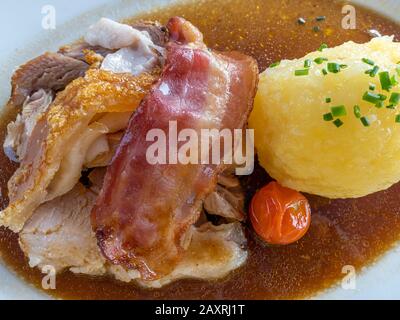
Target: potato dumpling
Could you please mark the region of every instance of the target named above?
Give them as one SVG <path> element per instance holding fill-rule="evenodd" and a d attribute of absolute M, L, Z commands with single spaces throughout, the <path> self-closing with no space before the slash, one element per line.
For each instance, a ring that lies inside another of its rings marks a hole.
<path fill-rule="evenodd" d="M 250 117 L 249 124 L 255 131 L 255 143 L 260 163 L 272 177 L 285 186 L 300 191 L 332 198 L 355 198 L 386 189 L 400 180 L 400 116 L 396 121 L 396 117 L 400 112 L 396 93 L 400 93 L 400 87 L 397 82 L 400 78 L 400 44 L 393 42 L 392 37 L 381 37 L 364 44 L 349 42 L 337 47 L 311 53 L 301 59 L 283 61 L 277 66 L 266 70 L 261 76 L 254 109 Z M 307 64 L 306 60 L 312 60 L 307 75 L 295 75 L 296 70 L 304 70 Z M 380 68 L 373 71 L 374 77 L 369 74 L 375 66 Z"/>

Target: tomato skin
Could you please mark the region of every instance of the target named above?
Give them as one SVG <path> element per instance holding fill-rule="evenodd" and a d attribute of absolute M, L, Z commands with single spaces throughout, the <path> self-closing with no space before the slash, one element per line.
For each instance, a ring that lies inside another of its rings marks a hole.
<path fill-rule="evenodd" d="M 309 228 L 311 221 L 311 210 L 307 199 L 300 193 L 291 189 L 283 187 L 276 182 L 271 182 L 256 193 L 251 202 L 249 213 L 250 213 L 250 220 L 255 231 L 265 242 L 272 244 L 286 245 L 297 241 L 305 235 Z"/>

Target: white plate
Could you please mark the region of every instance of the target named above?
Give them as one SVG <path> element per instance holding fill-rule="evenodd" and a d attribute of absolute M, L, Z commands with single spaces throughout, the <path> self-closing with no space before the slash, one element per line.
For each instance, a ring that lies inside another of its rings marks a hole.
<path fill-rule="evenodd" d="M 100 17 L 105 16 L 116 19 L 122 19 L 158 6 L 174 2 L 173 0 L 97 0 L 75 1 L 72 6 L 70 0 L 18 0 L 2 0 L 0 12 L 0 64 L 0 106 L 5 103 L 9 95 L 9 80 L 15 67 L 46 50 L 56 50 L 60 45 L 68 43 L 80 37 L 86 28 Z M 386 254 L 378 263 L 368 268 L 356 277 L 356 290 L 345 290 L 339 285 L 314 298 L 323 299 L 400 299 L 400 247 Z M 19 279 L 5 267 L 0 264 L 0 299 L 45 299 L 49 297 Z M 400 2 L 396 0 L 357 0 L 356 2 L 369 6 L 399 21 Z M 42 9 L 49 4 L 55 8 L 56 18 L 56 30 L 45 30 L 42 26 Z"/>

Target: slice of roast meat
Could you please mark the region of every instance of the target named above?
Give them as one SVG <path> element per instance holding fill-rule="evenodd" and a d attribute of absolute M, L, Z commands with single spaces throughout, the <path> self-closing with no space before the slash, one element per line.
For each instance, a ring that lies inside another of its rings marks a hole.
<path fill-rule="evenodd" d="M 25 155 L 21 160 L 20 166 L 8 182 L 8 193 L 10 202 L 7 208 L 0 212 L 0 224 L 18 232 L 37 207 L 44 202 L 51 200 L 71 190 L 79 180 L 88 152 L 94 150 L 90 147 L 104 136 L 124 130 L 126 126 L 126 121 L 148 92 L 159 75 L 156 70 L 154 74 L 144 73 L 136 77 L 129 74 L 116 74 L 96 69 L 90 69 L 84 77 L 78 78 L 68 85 L 66 89 L 58 94 L 55 100 L 46 111 L 36 122 L 28 140 Z"/>
<path fill-rule="evenodd" d="M 95 200 L 97 192 L 100 190 L 104 173 L 102 169 L 94 169 L 89 178 L 93 184 L 90 189 L 86 189 L 79 183 L 68 193 L 44 204 L 37 208 L 20 233 L 19 240 L 21 248 L 29 260 L 29 266 L 42 268 L 47 265 L 52 265 L 58 273 L 68 268 L 71 272 L 92 275 L 103 275 L 107 273 L 122 281 L 129 282 L 135 282 L 146 288 L 157 288 L 179 279 L 192 278 L 204 280 L 211 280 L 223 277 L 233 270 L 241 266 L 247 258 L 246 241 L 242 226 L 237 223 L 215 226 L 207 223 L 197 228 L 191 228 L 191 241 L 180 262 L 170 274 L 156 281 L 144 281 L 140 279 L 140 273 L 136 270 L 127 270 L 122 267 L 109 264 L 102 255 L 97 245 L 96 237 L 90 227 L 90 212 Z"/>
<path fill-rule="evenodd" d="M 119 64 L 119 70 L 125 72 L 129 71 L 128 67 L 121 67 L 127 63 L 131 65 L 134 58 L 142 60 L 134 64 L 136 66 L 143 64 L 143 51 L 147 53 L 146 57 L 149 61 L 148 66 L 145 70 L 140 68 L 133 74 L 137 75 L 142 71 L 149 71 L 158 61 L 160 54 L 156 49 L 164 46 L 168 38 L 166 28 L 155 22 L 141 22 L 130 25 L 118 23 L 106 18 L 103 18 L 88 31 L 86 42 L 82 40 L 72 45 L 64 46 L 56 53 L 46 53 L 34 59 L 19 67 L 12 77 L 12 92 L 11 101 L 14 106 L 20 107 L 29 96 L 41 89 L 47 92 L 51 91 L 56 92 L 64 89 L 72 80 L 83 76 L 91 63 L 87 56 L 88 52 L 92 52 L 105 58 L 114 53 L 119 49 L 132 46 L 138 43 L 138 39 L 147 45 L 141 45 L 140 49 L 146 48 L 146 50 L 141 50 L 140 53 L 136 52 L 131 56 L 131 52 L 121 54 L 115 58 L 118 62 L 113 61 L 102 68 L 111 71 L 116 64 Z M 156 52 L 147 52 L 146 47 L 154 46 Z"/>
<path fill-rule="evenodd" d="M 58 53 L 46 53 L 23 65 L 17 69 L 12 78 L 12 91 L 11 102 L 17 107 L 21 106 L 28 97 L 40 89 L 47 91 L 45 92 L 63 90 L 71 81 L 84 75 L 89 66 L 87 63 Z"/>
<path fill-rule="evenodd" d="M 17 117 L 15 121 L 8 124 L 7 129 L 7 135 L 3 145 L 5 154 L 7 155 L 10 160 L 18 162 L 26 156 L 29 138 L 31 135 L 36 124 L 47 110 L 53 99 L 53 94 L 42 89 L 40 89 L 31 96 L 27 98 L 23 105 L 21 113 L 17 115 Z"/>
<path fill-rule="evenodd" d="M 119 23 L 106 18 L 101 18 L 99 21 L 90 27 L 85 37 L 85 41 L 92 46 L 99 46 L 110 49 L 120 49 L 105 56 L 101 64 L 101 69 L 118 73 L 129 73 L 137 75 L 143 72 L 148 72 L 157 66 L 161 66 L 163 61 L 164 48 L 155 45 L 147 31 L 140 31 L 129 25 Z"/>
<path fill-rule="evenodd" d="M 159 288 L 177 280 L 184 279 L 213 280 L 225 277 L 230 272 L 238 268 L 245 263 L 247 256 L 247 241 L 242 227 L 240 223 L 233 223 L 215 226 L 210 223 L 206 223 L 197 228 L 193 228 L 189 231 L 191 234 L 191 239 L 190 243 L 184 252 L 179 262 L 171 273 L 157 280 L 147 281 L 140 279 L 140 274 L 135 270 L 127 270 L 120 266 L 110 266 L 109 271 L 120 281 L 128 282 L 135 280 L 140 285 L 146 288 Z"/>
<path fill-rule="evenodd" d="M 29 263 L 31 267 L 42 267 L 46 265 L 52 265 L 58 271 L 62 271 L 66 268 L 76 273 L 83 273 L 93 275 L 103 275 L 106 271 L 105 260 L 101 255 L 96 243 L 95 237 L 90 225 L 90 211 L 97 195 L 78 183 L 71 191 L 60 197 L 41 205 L 27 222 L 19 235 L 19 241 L 21 248 L 29 259 Z"/>
<path fill-rule="evenodd" d="M 109 54 L 115 53 L 115 51 L 121 48 L 116 48 L 112 49 L 103 47 L 99 45 L 91 45 L 83 39 L 70 45 L 63 46 L 59 49 L 59 53 L 69 57 L 87 62 L 86 57 L 87 52 L 90 51 L 94 52 L 100 55 L 105 58 Z M 164 47 L 168 40 L 168 33 L 166 28 L 157 22 L 142 21 L 129 25 L 133 28 L 147 34 L 150 38 L 155 46 Z M 112 32 L 117 35 L 119 30 L 120 29 L 113 29 L 108 32 Z"/>
<path fill-rule="evenodd" d="M 118 151 L 107 171 L 102 190 L 92 212 L 92 223 L 102 252 L 112 263 L 128 269 L 137 269 L 141 274 L 141 279 L 146 281 L 159 279 L 171 273 L 181 261 L 185 251 L 185 244 L 190 243 L 191 227 L 199 217 L 205 197 L 215 189 L 218 174 L 224 170 L 225 164 L 151 164 L 145 153 L 154 142 L 146 141 L 146 136 L 151 129 L 161 130 L 168 135 L 170 121 L 176 121 L 178 131 L 189 128 L 200 134 L 201 129 L 233 130 L 243 128 L 252 107 L 258 78 L 258 68 L 255 60 L 240 53 L 219 53 L 208 50 L 202 41 L 202 34 L 188 22 L 180 18 L 172 18 L 168 25 L 171 37 L 177 41 L 168 45 L 166 63 L 160 80 L 146 97 L 131 119 Z"/>

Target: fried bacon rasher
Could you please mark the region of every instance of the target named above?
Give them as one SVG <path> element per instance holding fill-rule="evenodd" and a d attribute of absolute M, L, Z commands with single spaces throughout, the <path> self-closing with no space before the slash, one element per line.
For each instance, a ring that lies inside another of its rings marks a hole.
<path fill-rule="evenodd" d="M 146 151 L 152 143 L 145 140 L 147 133 L 152 129 L 160 129 L 167 133 L 169 121 L 176 121 L 178 130 L 189 128 L 200 134 L 200 129 L 242 129 L 245 125 L 252 106 L 258 78 L 258 68 L 254 59 L 239 53 L 219 53 L 208 50 L 203 42 L 201 33 L 190 23 L 180 18 L 172 18 L 168 25 L 172 41 L 167 47 L 166 63 L 160 80 L 144 100 L 130 121 L 117 153 L 107 171 L 102 190 L 92 212 L 92 226 L 96 232 L 99 245 L 103 253 L 112 263 L 130 269 L 138 269 L 143 280 L 152 280 L 159 279 L 173 271 L 181 260 L 190 240 L 190 227 L 198 220 L 205 197 L 215 189 L 218 174 L 224 170 L 225 164 L 149 164 L 146 158 Z"/>

